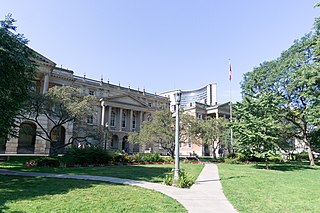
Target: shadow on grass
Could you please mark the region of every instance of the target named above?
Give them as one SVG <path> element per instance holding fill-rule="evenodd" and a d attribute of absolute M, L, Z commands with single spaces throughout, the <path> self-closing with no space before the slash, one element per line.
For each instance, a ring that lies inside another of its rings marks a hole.
<path fill-rule="evenodd" d="M 237 179 L 246 177 L 248 176 L 244 176 L 238 175 L 240 176 L 232 176 L 224 178 L 219 179 L 221 180 L 226 180 Z"/>
<path fill-rule="evenodd" d="M 63 168 L 41 167 L 28 167 L 23 164 L 27 161 L 16 160 L 18 161 L 0 162 L 0 169 L 5 169 L 26 172 L 35 172 L 52 173 L 71 174 L 84 175 L 105 176 L 122 178 L 129 179 L 146 181 L 155 182 L 162 182 L 165 177 L 165 175 L 170 173 L 174 165 L 165 165 L 161 166 L 155 165 L 137 165 L 133 166 L 127 165 L 119 165 L 99 167 L 73 167 Z"/>
<path fill-rule="evenodd" d="M 11 202 L 22 200 L 31 200 L 36 197 L 40 196 L 62 194 L 68 193 L 70 190 L 77 189 L 83 189 L 92 187 L 93 185 L 97 183 L 101 184 L 101 182 L 92 181 L 74 180 L 64 179 L 64 180 L 52 178 L 34 177 L 26 177 L 16 176 L 0 175 L 0 212 L 6 211 L 11 212 L 8 206 L 6 206 L 6 203 Z M 119 185 L 115 184 L 111 183 L 114 185 Z"/>
<path fill-rule="evenodd" d="M 66 168 L 34 167 L 29 167 L 24 165 L 27 159 L 19 158 L 13 159 L 7 162 L 0 162 L 0 169 L 5 169 L 26 172 L 41 172 L 45 173 L 66 174 L 87 175 L 102 176 L 122 178 L 128 179 L 145 181 L 159 183 L 163 182 L 164 179 L 167 174 L 170 174 L 175 165 L 171 164 L 166 164 L 160 165 L 156 164 L 146 165 L 119 165 L 99 167 L 70 167 Z M 197 177 L 201 171 L 200 167 L 204 165 L 182 164 L 181 168 L 186 170 L 189 175 Z"/>
<path fill-rule="evenodd" d="M 283 171 L 284 172 L 288 171 L 307 170 L 320 170 L 320 169 L 318 166 L 314 167 L 311 166 L 310 167 L 308 162 L 286 162 L 282 163 L 270 163 L 269 166 L 269 170 Z M 259 163 L 251 166 L 255 168 L 258 169 L 266 169 L 266 165 L 263 163 Z"/>

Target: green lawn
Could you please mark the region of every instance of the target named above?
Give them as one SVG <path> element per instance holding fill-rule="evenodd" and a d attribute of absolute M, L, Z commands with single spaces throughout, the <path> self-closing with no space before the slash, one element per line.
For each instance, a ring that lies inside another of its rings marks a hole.
<path fill-rule="evenodd" d="M 41 172 L 52 173 L 75 174 L 106 176 L 124 178 L 138 180 L 161 183 L 166 174 L 170 173 L 170 171 L 174 168 L 174 164 L 170 164 L 158 165 L 158 164 L 126 166 L 122 165 L 101 167 L 85 167 L 63 168 L 34 167 L 28 167 L 23 165 L 29 158 L 23 158 L 13 158 L 9 161 L 0 162 L 0 168 L 4 169 L 8 169 L 20 171 L 26 171 Z M 198 177 L 204 166 L 205 165 L 199 164 L 181 164 L 181 168 L 185 170 L 188 174 L 196 178 Z"/>
<path fill-rule="evenodd" d="M 186 209 L 176 201 L 160 193 L 138 187 L 93 181 L 31 177 L 0 176 L 0 212 L 186 212 Z M 79 174 L 105 176 L 117 177 L 154 182 L 162 182 L 166 174 L 170 173 L 175 165 L 159 165 L 155 164 L 149 165 L 121 166 L 91 167 L 65 168 L 29 167 L 23 165 L 31 158 L 13 158 L 9 161 L 0 162 L 0 168 L 21 171 L 74 174 Z M 182 164 L 181 168 L 196 178 L 200 173 L 204 165 L 186 164 Z"/>
<path fill-rule="evenodd" d="M 284 163 L 280 164 L 271 164 L 270 170 L 265 170 L 263 164 L 259 164 L 258 167 L 254 164 L 240 165 L 222 164 L 218 164 L 220 176 L 224 193 L 236 209 L 242 213 L 259 213 L 269 213 L 276 212 L 274 213 L 315 212 L 320 212 L 320 166 L 310 167 L 309 168 L 308 163 Z"/>
<path fill-rule="evenodd" d="M 66 179 L 64 180 L 51 178 L 4 176 L 0 175 L 0 212 L 23 212 L 27 213 L 44 212 L 108 212 L 151 212 L 186 212 L 185 208 L 173 199 L 155 191 L 145 189 L 138 187 L 100 182 L 92 181 L 76 180 Z"/>

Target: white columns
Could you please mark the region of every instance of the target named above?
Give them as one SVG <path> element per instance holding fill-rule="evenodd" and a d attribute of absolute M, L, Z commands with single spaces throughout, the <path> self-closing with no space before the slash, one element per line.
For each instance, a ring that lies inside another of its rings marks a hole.
<path fill-rule="evenodd" d="M 49 74 L 46 74 L 44 77 L 43 92 L 43 94 L 47 92 L 49 87 Z"/>
<path fill-rule="evenodd" d="M 120 117 L 119 122 L 119 131 L 122 131 L 122 122 L 123 110 L 124 109 L 120 108 L 120 114 L 119 119 Z"/>
<path fill-rule="evenodd" d="M 140 112 L 140 121 L 139 119 L 140 130 L 142 128 L 143 120 L 143 113 L 145 112 L 141 111 Z"/>
<path fill-rule="evenodd" d="M 131 108 L 130 113 L 129 126 L 130 127 L 129 131 L 132 132 L 133 127 L 132 123 L 133 125 L 133 111 Z"/>
<path fill-rule="evenodd" d="M 105 124 L 105 108 L 104 101 L 102 101 L 101 104 L 102 108 L 101 117 L 101 126 L 103 126 L 104 128 Z"/>
<path fill-rule="evenodd" d="M 111 127 L 111 118 L 112 108 L 113 107 L 109 106 L 108 113 L 108 123 Z"/>

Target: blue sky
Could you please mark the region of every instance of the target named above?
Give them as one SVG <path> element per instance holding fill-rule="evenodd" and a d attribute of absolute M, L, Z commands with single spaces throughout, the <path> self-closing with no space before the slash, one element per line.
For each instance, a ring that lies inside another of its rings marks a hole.
<path fill-rule="evenodd" d="M 105 0 L 86 1 L 82 0 L 48 0 L 44 1 L 36 0 L 23 1 L 13 0 L 7 1 L 1 0 L 0 19 L 4 19 L 6 14 L 12 13 L 17 22 L 18 32 L 23 33 L 30 40 L 29 46 L 55 62 L 60 66 L 73 70 L 78 75 L 100 80 L 102 74 L 105 81 L 109 79 L 111 83 L 143 89 L 152 93 L 159 93 L 174 89 L 190 90 L 199 88 L 209 83 L 216 82 L 218 87 L 218 103 L 227 102 L 230 98 L 230 87 L 233 100 L 241 100 L 240 89 L 243 74 L 250 71 L 264 61 L 275 59 L 296 40 L 312 30 L 314 18 L 319 15 L 320 9 L 312 7 L 318 0 L 270 0 L 266 1 L 244 0 L 118 0 L 109 1 Z M 233 79 L 230 86 L 228 78 L 228 68 L 230 58 L 233 69 Z"/>

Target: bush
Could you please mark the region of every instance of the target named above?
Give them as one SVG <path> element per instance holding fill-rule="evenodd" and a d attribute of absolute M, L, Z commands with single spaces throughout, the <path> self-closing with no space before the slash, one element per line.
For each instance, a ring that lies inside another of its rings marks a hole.
<path fill-rule="evenodd" d="M 195 178 L 194 177 L 189 175 L 183 171 L 181 171 L 180 174 L 179 180 L 177 184 L 178 187 L 183 188 L 189 188 L 194 184 L 195 180 Z"/>
<path fill-rule="evenodd" d="M 49 167 L 58 167 L 60 166 L 60 162 L 57 158 L 49 157 L 43 157 L 45 158 L 40 158 L 35 160 L 35 163 L 38 165 L 36 166 Z"/>
<path fill-rule="evenodd" d="M 171 172 L 170 174 L 166 174 L 165 178 L 164 179 L 163 183 L 166 185 L 172 186 L 173 182 L 173 175 Z"/>
<path fill-rule="evenodd" d="M 225 158 L 224 161 L 224 163 L 231 164 L 240 164 L 241 162 L 237 159 L 239 158 Z"/>
<path fill-rule="evenodd" d="M 133 161 L 136 162 L 162 162 L 164 161 L 158 153 L 138 153 L 133 156 Z"/>
<path fill-rule="evenodd" d="M 194 177 L 189 175 L 185 172 L 182 170 L 180 170 L 180 174 L 179 179 L 177 183 L 177 187 L 184 188 L 190 188 L 194 183 L 195 182 L 195 178 Z M 166 175 L 163 182 L 165 185 L 169 185 L 171 186 L 173 184 L 173 180 L 174 174 L 172 173 Z"/>
<path fill-rule="evenodd" d="M 308 153 L 306 152 L 301 152 L 303 153 L 295 154 L 294 153 L 293 158 L 297 161 L 308 161 L 309 159 Z"/>
<path fill-rule="evenodd" d="M 268 160 L 271 162 L 276 162 L 277 163 L 284 162 L 284 160 L 281 156 L 277 155 L 273 155 L 275 156 L 268 157 Z"/>
<path fill-rule="evenodd" d="M 91 164 L 91 165 L 98 164 L 105 164 L 111 162 L 114 155 L 114 153 L 105 150 L 101 148 L 96 147 L 92 147 L 80 148 L 73 146 L 67 150 L 63 158 L 62 159 L 66 166 L 73 166 L 78 165 L 85 166 Z"/>

